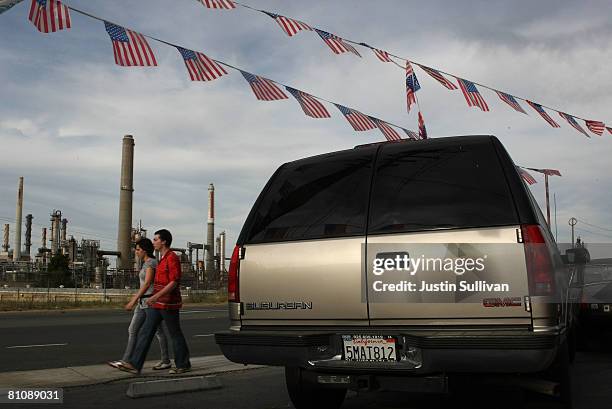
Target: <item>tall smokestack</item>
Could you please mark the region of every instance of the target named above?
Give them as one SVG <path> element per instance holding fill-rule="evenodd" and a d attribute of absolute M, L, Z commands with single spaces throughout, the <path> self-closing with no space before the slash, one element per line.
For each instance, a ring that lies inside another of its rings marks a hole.
<path fill-rule="evenodd" d="M 32 221 L 33 217 L 31 213 L 26 216 L 26 222 L 25 243 L 25 251 L 29 258 L 30 256 L 31 258 L 31 247 L 32 225 Z"/>
<path fill-rule="evenodd" d="M 60 229 L 61 211 L 55 209 L 51 215 L 50 219 L 51 223 L 51 238 L 50 236 L 51 244 L 51 255 L 55 255 L 59 252 L 60 240 Z"/>
<path fill-rule="evenodd" d="M 219 253 L 220 263 L 220 275 L 222 278 L 225 271 L 225 262 L 226 240 L 226 235 L 225 231 L 222 231 L 219 236 L 220 240 L 220 249 Z"/>
<path fill-rule="evenodd" d="M 42 236 L 41 243 L 42 249 L 46 249 L 47 247 L 47 229 L 48 228 L 44 227 L 42 229 Z"/>
<path fill-rule="evenodd" d="M 8 224 L 4 224 L 3 237 L 3 243 L 2 247 L 4 252 L 8 253 L 9 247 L 9 243 L 10 225 Z"/>
<path fill-rule="evenodd" d="M 119 217 L 117 249 L 120 253 L 117 262 L 117 270 L 133 269 L 132 254 L 131 248 L 132 246 L 131 238 L 132 226 L 132 208 L 133 186 L 133 175 L 134 141 L 132 135 L 125 135 L 123 139 L 120 190 Z"/>
<path fill-rule="evenodd" d="M 67 255 L 68 251 L 67 228 L 68 220 L 65 218 L 61 220 L 60 246 L 62 250 L 62 254 Z"/>
<path fill-rule="evenodd" d="M 205 267 L 207 278 L 211 278 L 213 273 L 214 267 L 214 185 L 211 183 L 208 188 L 208 210 L 207 231 L 206 250 L 205 263 Z"/>
<path fill-rule="evenodd" d="M 215 252 L 217 256 L 217 258 L 215 260 L 215 271 L 218 272 L 221 270 L 220 257 L 219 259 L 220 253 L 220 249 L 221 241 L 220 236 L 217 236 L 215 240 Z"/>
<path fill-rule="evenodd" d="M 67 241 L 67 227 L 68 221 L 65 217 L 61 222 L 61 237 L 60 239 L 62 242 Z"/>
<path fill-rule="evenodd" d="M 23 177 L 19 177 L 18 192 L 17 196 L 16 215 L 16 224 L 14 246 L 13 257 L 13 261 L 19 261 L 21 257 L 21 231 L 22 226 L 23 196 Z"/>

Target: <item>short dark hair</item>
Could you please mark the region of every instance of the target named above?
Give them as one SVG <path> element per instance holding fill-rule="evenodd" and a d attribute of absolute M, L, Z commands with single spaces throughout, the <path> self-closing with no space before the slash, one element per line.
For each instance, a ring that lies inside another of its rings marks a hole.
<path fill-rule="evenodd" d="M 170 247 L 172 242 L 172 234 L 166 229 L 162 229 L 155 232 L 155 234 L 159 236 L 160 240 L 165 242 L 168 247 Z"/>
<path fill-rule="evenodd" d="M 142 238 L 136 242 L 136 246 L 140 247 L 141 249 L 145 251 L 148 257 L 152 258 L 156 257 L 154 255 L 154 248 L 151 240 L 147 238 Z"/>

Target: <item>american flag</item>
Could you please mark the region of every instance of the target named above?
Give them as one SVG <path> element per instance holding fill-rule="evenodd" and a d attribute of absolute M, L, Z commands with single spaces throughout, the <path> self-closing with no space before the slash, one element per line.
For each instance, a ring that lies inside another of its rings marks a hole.
<path fill-rule="evenodd" d="M 418 140 L 420 139 L 418 134 L 415 132 L 414 131 L 403 128 L 402 128 L 404 132 L 405 132 L 409 139 L 414 140 Z"/>
<path fill-rule="evenodd" d="M 606 127 L 606 128 L 611 135 L 612 133 L 612 127 Z"/>
<path fill-rule="evenodd" d="M 383 134 L 388 141 L 397 141 L 402 140 L 401 136 L 386 122 L 376 118 L 370 117 L 370 118 Z"/>
<path fill-rule="evenodd" d="M 71 27 L 71 21 L 68 7 L 64 5 L 58 0 L 32 0 L 28 18 L 39 31 L 45 33 L 55 32 L 59 30 L 67 29 Z"/>
<path fill-rule="evenodd" d="M 373 51 L 380 61 L 385 62 L 392 62 L 392 61 L 388 52 L 386 51 L 374 48 L 372 48 Z"/>
<path fill-rule="evenodd" d="M 236 6 L 233 1 L 229 0 L 198 0 L 206 7 L 212 9 L 228 9 L 228 10 L 236 8 Z"/>
<path fill-rule="evenodd" d="M 302 30 L 312 31 L 312 28 L 304 22 L 273 13 L 265 11 L 262 12 L 266 14 L 275 20 L 284 32 L 290 37 L 296 34 Z"/>
<path fill-rule="evenodd" d="M 603 122 L 591 120 L 585 120 L 585 123 L 589 130 L 594 133 L 601 136 L 602 135 L 605 128 L 605 124 Z"/>
<path fill-rule="evenodd" d="M 223 67 L 213 60 L 207 57 L 205 54 L 180 47 L 177 47 L 184 61 L 190 77 L 192 81 L 210 81 L 218 78 L 228 73 L 223 68 Z"/>
<path fill-rule="evenodd" d="M 446 78 L 438 71 L 432 68 L 420 65 L 418 66 L 440 83 L 445 87 L 450 90 L 454 90 L 457 89 L 457 86 Z"/>
<path fill-rule="evenodd" d="M 334 53 L 339 54 L 346 52 L 350 52 L 360 57 L 362 57 L 355 48 L 351 45 L 346 42 L 341 38 L 335 35 L 315 28 L 314 29 L 317 33 Z"/>
<path fill-rule="evenodd" d="M 244 71 L 240 71 L 251 87 L 253 92 L 258 100 L 265 101 L 288 99 L 287 95 L 271 81 L 265 78 L 254 75 L 250 73 Z"/>
<path fill-rule="evenodd" d="M 22 1 L 23 0 L 0 0 L 0 14 L 1 14 L 9 9 Z"/>
<path fill-rule="evenodd" d="M 524 181 L 527 182 L 530 186 L 538 182 L 533 177 L 529 172 L 528 172 L 524 169 L 520 167 L 516 167 Z"/>
<path fill-rule="evenodd" d="M 144 36 L 141 34 L 111 23 L 104 21 L 105 27 L 111 39 L 113 46 L 114 56 L 116 64 L 122 66 L 158 66 L 152 50 L 149 45 Z"/>
<path fill-rule="evenodd" d="M 548 122 L 551 126 L 555 128 L 559 128 L 561 126 L 555 122 L 542 107 L 540 104 L 535 103 L 528 100 L 525 101 L 535 110 L 539 113 L 542 118 Z"/>
<path fill-rule="evenodd" d="M 302 91 L 290 87 L 286 87 L 286 89 L 299 103 L 305 114 L 310 117 L 315 118 L 329 118 L 330 114 L 329 113 L 323 104 L 311 95 Z"/>
<path fill-rule="evenodd" d="M 526 168 L 533 171 L 534 171 L 550 176 L 562 176 L 559 170 L 554 169 L 550 169 L 546 168 L 545 169 L 531 168 Z"/>
<path fill-rule="evenodd" d="M 568 114 L 559 111 L 559 115 L 564 119 L 574 128 L 586 136 L 590 138 L 590 136 L 577 122 L 574 117 Z"/>
<path fill-rule="evenodd" d="M 457 78 L 458 83 L 461 90 L 465 98 L 467 103 L 469 107 L 475 106 L 479 108 L 483 111 L 489 111 L 488 105 L 476 87 L 475 84 L 465 79 Z"/>
<path fill-rule="evenodd" d="M 412 105 L 416 103 L 416 98 L 415 93 L 420 89 L 420 85 L 417 78 L 412 66 L 409 61 L 406 61 L 406 87 L 407 107 L 408 113 Z"/>
<path fill-rule="evenodd" d="M 366 131 L 375 128 L 376 126 L 369 117 L 365 115 L 360 112 L 343 106 L 335 103 L 336 106 L 345 117 L 355 131 Z"/>
<path fill-rule="evenodd" d="M 527 114 L 519 104 L 518 102 L 513 96 L 500 91 L 495 91 L 501 100 L 507 104 L 515 110 L 522 113 Z"/>
<path fill-rule="evenodd" d="M 418 117 L 418 122 L 419 138 L 424 140 L 427 139 L 427 133 L 424 121 L 424 119 L 420 111 L 419 110 Z"/>
<path fill-rule="evenodd" d="M 385 62 L 393 62 L 390 57 L 389 53 L 386 51 L 379 49 L 373 47 L 365 43 L 360 43 L 360 45 L 371 49 L 375 54 L 380 61 Z"/>

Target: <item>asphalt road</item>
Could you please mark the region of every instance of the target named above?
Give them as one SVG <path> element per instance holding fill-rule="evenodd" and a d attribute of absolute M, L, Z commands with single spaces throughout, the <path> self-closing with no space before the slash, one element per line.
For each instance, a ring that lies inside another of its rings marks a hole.
<path fill-rule="evenodd" d="M 51 406 L 66 408 L 82 408 L 101 409 L 105 408 L 156 409 L 191 409 L 195 408 L 222 409 L 266 409 L 293 408 L 291 404 L 284 385 L 284 374 L 281 368 L 271 367 L 218 375 L 224 385 L 222 389 L 136 399 L 131 399 L 125 396 L 129 380 L 111 384 L 64 389 L 64 404 Z M 349 393 L 342 408 L 347 409 L 367 408 L 372 409 L 491 409 L 548 409 L 559 408 L 556 402 L 547 397 L 522 392 L 516 389 L 504 389 L 473 384 L 455 394 L 443 395 L 420 395 L 389 391 Z M 609 409 L 612 398 L 612 353 L 608 352 L 579 353 L 572 369 L 573 390 L 575 397 L 574 409 Z M 43 406 L 17 405 L 15 407 L 30 408 Z"/>
<path fill-rule="evenodd" d="M 95 364 L 121 358 L 127 341 L 127 330 L 132 314 L 124 310 L 115 309 L 111 310 L 89 310 L 37 311 L 0 313 L 0 372 L 54 368 Z M 184 309 L 181 313 L 181 322 L 192 356 L 220 355 L 221 353 L 214 341 L 212 334 L 228 327 L 228 315 L 226 306 L 217 307 L 192 307 Z M 147 358 L 152 360 L 159 356 L 159 347 L 155 339 Z"/>

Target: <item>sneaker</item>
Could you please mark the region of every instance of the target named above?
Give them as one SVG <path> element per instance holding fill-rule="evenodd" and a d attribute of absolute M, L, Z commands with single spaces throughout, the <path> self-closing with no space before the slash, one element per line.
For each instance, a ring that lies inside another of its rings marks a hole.
<path fill-rule="evenodd" d="M 191 370 L 191 368 L 189 367 L 185 368 L 174 368 L 169 371 L 169 374 L 180 374 L 188 372 L 192 371 Z"/>
<path fill-rule="evenodd" d="M 151 368 L 154 370 L 163 370 L 171 368 L 173 366 L 169 363 L 160 362 Z"/>

